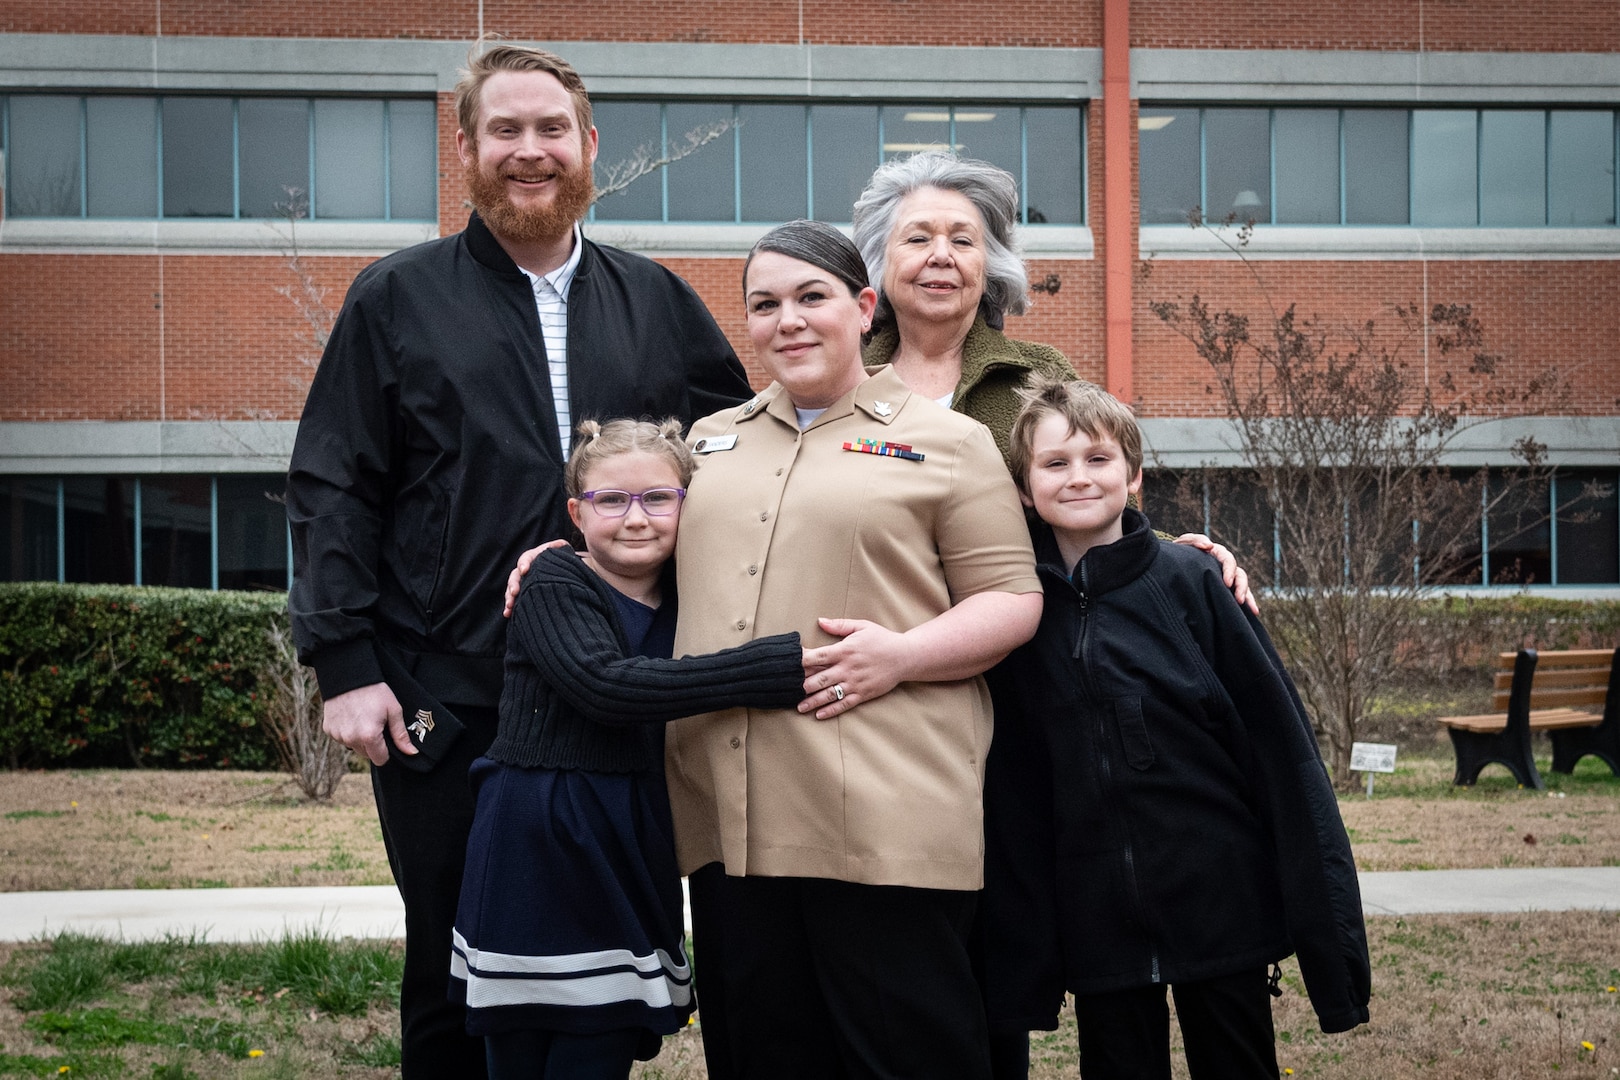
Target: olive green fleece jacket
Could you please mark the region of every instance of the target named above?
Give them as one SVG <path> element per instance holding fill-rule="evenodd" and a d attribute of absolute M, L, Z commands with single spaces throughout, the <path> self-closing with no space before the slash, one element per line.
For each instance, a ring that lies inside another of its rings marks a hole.
<path fill-rule="evenodd" d="M 1064 379 L 1078 379 L 1077 373 L 1058 350 L 1044 344 L 1012 339 L 988 325 L 982 316 L 977 317 L 964 342 L 962 372 L 952 403 L 952 409 L 981 422 L 989 429 L 1005 461 L 1009 456 L 1009 433 L 1021 406 L 1016 394 L 1031 372 L 1039 371 Z M 863 350 L 863 360 L 869 367 L 889 363 L 899 346 L 899 329 L 892 324 L 876 332 Z"/>
<path fill-rule="evenodd" d="M 1004 460 L 1010 462 L 1010 431 L 1021 407 L 1016 392 L 1034 370 L 1065 379 L 1080 379 L 1063 354 L 1051 346 L 1012 338 L 989 326 L 982 315 L 977 317 L 963 344 L 963 370 L 950 407 L 988 427 Z M 868 367 L 888 364 L 899 347 L 899 329 L 893 322 L 874 333 L 863 349 L 863 361 Z M 1140 497 L 1132 493 L 1128 504 L 1140 510 Z M 1169 534 L 1159 533 L 1164 539 L 1174 539 Z"/>

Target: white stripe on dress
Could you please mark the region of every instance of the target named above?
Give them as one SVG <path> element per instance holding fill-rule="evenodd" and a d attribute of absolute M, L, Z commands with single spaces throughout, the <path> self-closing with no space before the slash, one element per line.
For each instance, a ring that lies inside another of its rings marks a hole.
<path fill-rule="evenodd" d="M 687 1006 L 691 1001 L 691 971 L 683 956 L 677 961 L 661 949 L 649 956 L 639 956 L 627 950 L 603 950 L 551 956 L 537 956 L 488 952 L 470 947 L 459 931 L 453 931 L 452 976 L 467 981 L 467 1005 L 476 1008 L 529 1004 L 586 1007 L 634 1001 L 653 1007 Z"/>

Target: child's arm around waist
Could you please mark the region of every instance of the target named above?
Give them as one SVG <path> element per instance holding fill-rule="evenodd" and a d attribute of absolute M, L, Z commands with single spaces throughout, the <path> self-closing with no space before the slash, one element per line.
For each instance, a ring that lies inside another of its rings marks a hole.
<path fill-rule="evenodd" d="M 589 580 L 549 565 L 544 557 L 537 561 L 514 609 L 509 632 L 513 637 L 509 647 L 517 649 L 559 696 L 591 721 L 612 725 L 657 723 L 734 706 L 787 709 L 796 706 L 803 696 L 802 650 L 798 633 L 767 637 L 717 653 L 673 659 L 627 656 L 617 634 L 609 600 Z M 572 552 L 545 553 L 560 559 L 577 559 Z"/>

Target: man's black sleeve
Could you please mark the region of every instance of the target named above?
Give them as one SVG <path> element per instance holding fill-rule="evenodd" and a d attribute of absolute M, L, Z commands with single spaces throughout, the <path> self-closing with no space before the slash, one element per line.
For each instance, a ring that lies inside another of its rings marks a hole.
<path fill-rule="evenodd" d="M 327 343 L 304 408 L 289 468 L 286 505 L 292 538 L 294 578 L 288 601 L 299 658 L 316 669 L 323 695 L 328 698 L 383 679 L 372 647 L 384 511 L 392 492 L 397 426 L 397 391 L 385 330 L 386 304 L 371 275 L 363 273 L 350 290 Z"/>

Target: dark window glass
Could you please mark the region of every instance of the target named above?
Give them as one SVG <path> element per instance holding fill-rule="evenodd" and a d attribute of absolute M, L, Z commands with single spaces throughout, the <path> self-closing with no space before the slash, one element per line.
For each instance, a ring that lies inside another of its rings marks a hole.
<path fill-rule="evenodd" d="M 955 142 L 962 156 L 989 162 L 1018 177 L 1022 175 L 1022 138 L 1020 130 L 1020 110 L 1015 106 L 991 106 L 987 107 L 958 107 L 954 110 Z M 1078 164 L 1078 155 L 1070 153 L 1061 141 L 1062 121 L 1060 120 L 1053 135 L 1040 135 L 1042 144 L 1032 156 L 1031 176 L 1022 187 L 1027 188 L 1033 184 L 1038 190 L 1049 182 L 1046 172 L 1052 173 L 1051 179 L 1061 179 L 1071 163 Z M 1068 113 L 1072 122 L 1076 110 L 1044 110 L 1053 113 Z M 1035 178 L 1037 164 L 1043 166 L 1041 178 Z M 1036 120 L 1038 126 L 1046 122 L 1044 116 Z M 1077 184 L 1077 176 L 1069 181 Z M 1043 198 L 1049 204 L 1053 198 Z"/>
<path fill-rule="evenodd" d="M 86 99 L 87 143 L 87 180 L 88 216 L 108 218 L 151 218 L 157 216 L 157 102 L 153 97 L 90 97 Z"/>
<path fill-rule="evenodd" d="M 888 105 L 881 108 L 883 151 L 884 161 L 928 150 L 954 150 L 950 137 L 950 111 L 948 107 L 911 105 Z"/>
<path fill-rule="evenodd" d="M 389 218 L 396 220 L 431 220 L 436 218 L 438 165 L 437 133 L 435 103 L 431 101 L 397 100 L 388 104 L 389 156 Z"/>
<path fill-rule="evenodd" d="M 1551 584 L 1551 523 L 1549 515 L 1549 491 L 1546 481 L 1528 482 L 1511 472 L 1492 470 L 1489 491 L 1491 503 L 1487 526 L 1491 584 Z"/>
<path fill-rule="evenodd" d="M 240 215 L 245 218 L 285 218 L 291 215 L 309 217 L 309 101 L 301 99 L 243 99 L 239 104 L 240 182 Z"/>
<path fill-rule="evenodd" d="M 63 479 L 63 556 L 65 580 L 71 582 L 134 584 L 134 480 L 129 478 L 98 476 L 72 476 Z"/>
<path fill-rule="evenodd" d="M 1407 124 L 1409 113 L 1405 110 L 1352 109 L 1343 113 L 1345 196 L 1345 223 L 1350 224 L 1405 224 L 1409 222 L 1408 171 L 1409 165 Z"/>
<path fill-rule="evenodd" d="M 807 211 L 808 189 L 808 151 L 806 139 L 806 108 L 801 105 L 743 104 L 738 109 L 741 126 L 738 132 L 740 156 L 741 220 L 753 222 L 777 222 L 803 218 Z"/>
<path fill-rule="evenodd" d="M 221 98 L 170 98 L 162 99 L 163 216 L 168 217 L 232 217 L 234 213 L 234 162 L 232 100 Z"/>
<path fill-rule="evenodd" d="M 652 163 L 663 155 L 661 109 L 656 102 L 593 102 L 594 123 L 599 133 L 598 157 L 595 171 L 596 183 L 601 187 L 613 187 L 636 162 Z M 659 220 L 663 219 L 662 170 L 656 170 L 632 181 L 628 186 L 604 196 L 593 212 L 597 220 Z"/>
<path fill-rule="evenodd" d="M 812 140 L 813 216 L 821 221 L 850 222 L 854 202 L 880 162 L 877 107 L 868 105 L 818 105 L 811 108 Z"/>
<path fill-rule="evenodd" d="M 80 98 L 54 95 L 15 95 L 10 98 L 9 137 L 6 165 L 10 180 L 5 193 L 8 213 L 20 217 L 79 217 L 82 213 L 81 186 L 81 149 Z"/>
<path fill-rule="evenodd" d="M 668 220 L 723 222 L 735 221 L 735 132 L 728 129 L 667 168 Z M 666 127 L 669 151 L 675 153 L 708 136 L 719 126 L 733 120 L 733 111 L 730 105 L 672 103 L 666 106 Z"/>
<path fill-rule="evenodd" d="M 211 484 L 208 476 L 168 476 L 143 479 L 141 485 L 141 584 L 207 589 L 211 586 Z"/>
<path fill-rule="evenodd" d="M 1477 148 L 1478 144 L 1477 113 L 1472 110 L 1417 110 L 1412 113 L 1412 223 L 1418 225 L 1447 226 L 1470 226 L 1478 223 L 1477 191 L 1478 177 Z"/>
<path fill-rule="evenodd" d="M 21 581 L 55 581 L 57 577 L 57 487 L 55 478 L 15 476 L 0 481 L 0 565 L 5 570 L 0 580 Z"/>
<path fill-rule="evenodd" d="M 1558 508 L 1558 583 L 1563 584 L 1620 582 L 1620 471 L 1613 469 L 1561 469 L 1556 474 Z"/>
<path fill-rule="evenodd" d="M 323 219 L 383 219 L 384 213 L 383 102 L 373 100 L 316 100 L 314 116 L 315 178 L 314 216 Z"/>
<path fill-rule="evenodd" d="M 1165 223 L 1185 224 L 1190 210 L 1201 205 L 1199 115 L 1196 109 L 1164 109 L 1142 108 L 1139 115 L 1141 220 L 1144 224 Z"/>
<path fill-rule="evenodd" d="M 1425 568 L 1429 581 L 1441 585 L 1481 585 L 1482 557 L 1481 531 L 1483 524 L 1478 514 L 1472 515 L 1466 533 L 1456 537 L 1441 537 L 1437 531 L 1433 540 L 1420 534 L 1418 542 L 1421 552 L 1436 546 L 1452 555 L 1452 563 L 1449 571 L 1441 572 L 1433 555 Z M 1450 470 L 1450 481 L 1459 486 L 1475 506 L 1482 506 L 1481 485 L 1487 482 L 1483 469 L 1457 468 Z"/>
<path fill-rule="evenodd" d="M 1542 225 L 1546 214 L 1546 114 L 1539 110 L 1488 110 L 1481 113 L 1479 182 L 1481 206 L 1481 223 L 1487 225 Z"/>
<path fill-rule="evenodd" d="M 1269 222 L 1271 218 L 1269 109 L 1207 109 L 1204 115 L 1204 137 L 1206 168 L 1206 215 L 1211 218 L 1224 218 L 1230 214 L 1238 221 Z"/>
<path fill-rule="evenodd" d="M 1290 224 L 1338 224 L 1340 220 L 1340 174 L 1339 111 L 1334 109 L 1282 109 L 1274 114 L 1276 222 Z"/>
<path fill-rule="evenodd" d="M 1614 112 L 1553 110 L 1550 115 L 1548 132 L 1549 224 L 1556 226 L 1610 225 L 1615 224 L 1615 155 Z"/>
<path fill-rule="evenodd" d="M 1275 566 L 1275 535 L 1272 515 L 1263 490 L 1251 472 L 1244 470 L 1209 470 L 1206 477 L 1208 482 L 1209 534 L 1235 552 L 1251 578 L 1262 586 L 1273 582 Z"/>
<path fill-rule="evenodd" d="M 1025 110 L 1028 168 L 1024 196 L 1030 223 L 1077 224 L 1083 221 L 1083 173 L 1080 111 L 1076 108 L 1031 108 Z M 1015 164 L 1008 164 L 1009 171 L 1018 177 L 1019 171 Z M 962 127 L 959 123 L 957 135 L 961 137 Z"/>
<path fill-rule="evenodd" d="M 259 589 L 284 590 L 287 586 L 287 530 L 284 505 L 277 500 L 285 488 L 285 477 L 279 474 L 249 475 L 223 475 L 217 478 L 219 587 L 223 589 Z"/>
<path fill-rule="evenodd" d="M 1186 532 L 1208 533 L 1204 504 L 1204 473 L 1200 470 L 1143 469 L 1143 486 L 1140 493 L 1141 508 L 1154 529 L 1174 535 Z"/>

